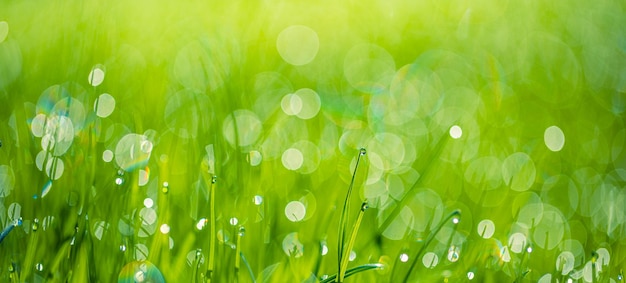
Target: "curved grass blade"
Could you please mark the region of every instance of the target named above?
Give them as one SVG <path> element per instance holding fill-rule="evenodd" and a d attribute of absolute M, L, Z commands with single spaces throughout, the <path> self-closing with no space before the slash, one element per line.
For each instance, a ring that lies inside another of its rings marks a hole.
<path fill-rule="evenodd" d="M 437 144 L 435 148 L 427 158 L 423 168 L 419 168 L 418 172 L 422 172 L 421 176 L 416 180 L 406 193 L 401 197 L 400 201 L 381 225 L 378 231 L 384 231 L 390 226 L 394 219 L 399 215 L 403 208 L 411 199 L 409 196 L 414 194 L 416 190 L 434 166 L 427 166 L 432 164 L 435 159 L 438 158 L 448 139 L 444 135 Z"/>
<path fill-rule="evenodd" d="M 369 207 L 366 199 L 362 204 L 360 211 L 358 215 L 351 234 L 350 240 L 347 247 L 346 252 L 348 253 L 351 251 L 356 240 L 356 236 L 358 232 L 365 210 Z M 343 282 L 345 275 L 349 259 L 349 256 L 344 256 L 341 265 L 341 270 L 338 278 L 338 282 Z"/>
<path fill-rule="evenodd" d="M 413 261 L 409 269 L 402 282 L 407 282 L 411 275 L 413 270 L 415 270 L 416 265 L 420 257 L 425 250 L 447 222 L 456 217 L 459 217 L 461 214 L 460 210 L 455 210 L 449 215 L 441 222 L 439 224 L 434 231 L 430 233 L 428 237 L 420 249 L 415 256 Z M 454 224 L 458 224 L 458 221 L 455 221 Z"/>
<path fill-rule="evenodd" d="M 346 234 L 346 231 L 348 220 L 349 201 L 353 188 L 357 172 L 362 155 L 363 157 L 366 153 L 366 148 L 361 148 L 357 157 L 356 163 L 348 189 L 339 223 L 338 246 L 338 270 L 337 274 L 342 274 L 342 264 Z M 342 282 L 341 276 L 338 276 L 336 282 Z"/>
<path fill-rule="evenodd" d="M 15 219 L 14 223 L 5 228 L 0 234 L 0 244 L 8 235 L 15 227 L 23 225 L 22 224 L 22 218 L 20 218 L 16 220 Z"/>
<path fill-rule="evenodd" d="M 346 278 L 356 274 L 359 273 L 369 270 L 376 269 L 380 269 L 384 268 L 384 265 L 380 263 L 369 263 L 371 264 L 366 264 L 355 267 L 347 270 L 344 278 Z M 335 281 L 337 277 L 337 273 L 321 281 L 321 283 L 329 283 Z"/>
<path fill-rule="evenodd" d="M 217 176 L 213 176 L 211 181 L 209 201 L 210 201 L 210 228 L 209 251 L 209 256 L 206 274 L 206 281 L 211 282 L 212 277 L 214 268 L 215 250 L 215 243 L 217 238 L 216 233 L 216 227 L 215 223 L 216 219 L 215 210 L 215 185 L 217 181 Z"/>
<path fill-rule="evenodd" d="M 256 279 L 253 272 L 251 267 L 249 263 L 243 253 L 244 252 L 240 252 L 239 254 L 241 258 L 241 259 L 246 267 L 246 268 L 248 272 L 252 282 L 255 283 L 256 283 Z"/>

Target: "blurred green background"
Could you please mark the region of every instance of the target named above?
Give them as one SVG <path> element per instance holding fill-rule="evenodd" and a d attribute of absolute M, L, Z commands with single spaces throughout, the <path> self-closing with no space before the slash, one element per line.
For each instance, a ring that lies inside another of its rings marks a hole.
<path fill-rule="evenodd" d="M 145 1 L 4 1 L 0 3 L 0 225 L 8 230 L 19 217 L 24 221 L 0 242 L 0 280 L 8 282 L 133 282 L 140 271 L 146 282 L 191 282 L 204 280 L 211 242 L 215 245 L 214 282 L 312 282 L 337 273 L 337 244 L 340 215 L 360 148 L 368 150 L 358 167 L 348 218 L 350 230 L 364 199 L 369 203 L 350 256 L 350 267 L 371 263 L 384 263 L 384 269 L 356 274 L 347 282 L 401 282 L 410 270 L 410 282 L 622 282 L 621 271 L 626 262 L 626 127 L 626 4 L 622 1 L 432 1 Z M 447 215 L 458 208 L 462 214 L 458 224 L 444 222 Z M 211 187 L 215 194 L 215 214 L 209 209 Z M 430 234 L 435 239 L 418 254 Z"/>

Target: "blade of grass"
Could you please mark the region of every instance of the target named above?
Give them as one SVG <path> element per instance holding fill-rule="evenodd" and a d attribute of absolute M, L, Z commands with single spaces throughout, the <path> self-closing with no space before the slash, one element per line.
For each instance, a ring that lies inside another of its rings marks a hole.
<path fill-rule="evenodd" d="M 239 277 L 240 263 L 241 256 L 237 256 L 242 254 L 241 253 L 241 237 L 242 237 L 245 230 L 243 226 L 239 226 L 238 230 L 236 234 L 236 247 L 235 260 L 234 273 L 235 281 L 237 282 L 239 281 Z"/>
<path fill-rule="evenodd" d="M 338 244 L 338 270 L 337 274 L 342 274 L 342 263 L 346 234 L 345 236 L 345 231 L 347 227 L 348 219 L 349 202 L 351 194 L 354 184 L 361 157 L 366 154 L 366 148 L 361 148 L 357 157 L 356 163 L 348 189 L 343 208 L 339 223 Z M 338 282 L 342 282 L 340 277 L 337 277 Z"/>
<path fill-rule="evenodd" d="M 361 222 L 366 209 L 369 207 L 366 199 L 362 204 L 362 205 L 353 228 L 350 239 L 346 251 L 348 254 L 352 250 Z M 340 274 L 339 272 L 338 282 L 343 282 L 345 275 L 349 259 L 349 256 L 344 256 L 341 265 Z"/>
<path fill-rule="evenodd" d="M 379 231 L 383 232 L 390 226 L 394 219 L 399 215 L 403 207 L 412 199 L 408 197 L 416 192 L 415 191 L 431 170 L 435 166 L 428 166 L 437 158 L 444 147 L 448 139 L 444 135 L 437 144 L 434 151 L 431 151 L 431 155 L 426 158 L 427 162 L 424 163 L 423 167 L 416 171 L 418 172 L 422 172 L 418 179 L 414 183 L 411 187 L 401 198 L 399 202 L 382 224 L 379 229 Z"/>
<path fill-rule="evenodd" d="M 369 270 L 376 269 L 380 269 L 384 267 L 384 265 L 380 263 L 369 263 L 371 264 L 366 264 L 355 267 L 347 270 L 345 274 L 345 278 L 349 277 L 358 273 L 360 273 Z M 328 283 L 333 282 L 337 278 L 337 274 L 335 274 L 321 281 L 321 283 Z"/>
<path fill-rule="evenodd" d="M 3 241 L 14 228 L 14 227 L 23 225 L 22 224 L 22 220 L 21 218 L 19 219 L 14 221 L 14 223 L 5 228 L 0 234 L 0 243 Z"/>
<path fill-rule="evenodd" d="M 199 270 L 202 257 L 202 253 L 200 249 L 197 249 L 196 252 L 192 273 L 193 282 L 199 282 L 198 277 L 198 270 Z"/>
<path fill-rule="evenodd" d="M 241 259 L 246 267 L 246 268 L 248 272 L 252 282 L 255 283 L 256 283 L 256 278 L 252 270 L 252 269 L 243 253 L 244 252 L 240 252 L 239 254 L 241 258 Z"/>
<path fill-rule="evenodd" d="M 207 282 L 211 282 L 214 268 L 215 247 L 216 233 L 216 227 L 215 220 L 216 222 L 215 207 L 215 185 L 217 181 L 217 176 L 213 176 L 211 181 L 210 192 L 210 226 L 209 253 L 209 257 L 208 261 L 206 278 Z"/>
<path fill-rule="evenodd" d="M 409 277 L 415 269 L 417 263 L 421 255 L 440 231 L 445 224 L 452 219 L 461 215 L 460 210 L 455 210 L 449 215 L 441 222 L 439 224 L 432 233 L 430 233 L 426 240 L 420 249 L 416 254 L 412 263 L 409 269 L 402 282 L 408 282 Z M 453 223 L 457 224 L 458 222 Z"/>

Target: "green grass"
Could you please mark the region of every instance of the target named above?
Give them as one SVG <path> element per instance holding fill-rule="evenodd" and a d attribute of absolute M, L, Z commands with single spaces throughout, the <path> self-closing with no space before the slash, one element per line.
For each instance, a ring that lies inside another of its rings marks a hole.
<path fill-rule="evenodd" d="M 132 282 L 140 277 L 158 282 L 568 282 L 622 282 L 626 253 L 626 127 L 626 6 L 620 1 L 387 1 L 245 1 L 46 1 L 7 1 L 0 3 L 0 221 L 0 282 Z"/>

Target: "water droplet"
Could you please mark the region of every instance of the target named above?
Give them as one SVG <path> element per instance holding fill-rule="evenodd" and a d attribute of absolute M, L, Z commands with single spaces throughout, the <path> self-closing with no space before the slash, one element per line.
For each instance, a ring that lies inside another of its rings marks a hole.
<path fill-rule="evenodd" d="M 360 155 L 362 156 L 366 155 L 367 151 L 365 148 L 360 148 Z"/>
<path fill-rule="evenodd" d="M 214 185 L 217 181 L 217 176 L 213 175 L 215 176 L 212 176 L 212 179 L 211 181 Z"/>
<path fill-rule="evenodd" d="M 451 127 L 449 131 L 450 136 L 454 139 L 458 139 L 461 138 L 462 134 L 462 128 L 457 125 L 455 125 Z"/>
<path fill-rule="evenodd" d="M 255 195 L 253 199 L 254 204 L 257 205 L 261 205 L 263 201 L 263 197 L 259 195 Z"/>
<path fill-rule="evenodd" d="M 357 255 L 355 251 L 351 251 L 349 255 L 349 261 L 354 261 L 356 259 Z"/>
<path fill-rule="evenodd" d="M 36 232 L 38 230 L 39 224 L 39 219 L 37 218 L 36 217 L 33 221 L 32 226 L 32 228 L 31 226 L 33 232 Z"/>
<path fill-rule="evenodd" d="M 207 219 L 203 218 L 202 218 L 197 222 L 196 227 L 198 230 L 202 230 L 206 225 L 207 221 L 208 223 Z"/>
<path fill-rule="evenodd" d="M 167 194 L 169 191 L 169 183 L 167 182 L 163 182 L 162 193 Z"/>
<path fill-rule="evenodd" d="M 365 201 L 362 203 L 361 210 L 363 211 L 367 210 L 369 207 L 369 205 L 367 201 Z"/>
<path fill-rule="evenodd" d="M 231 218 L 229 222 L 230 222 L 230 224 L 234 226 L 238 224 L 238 219 L 234 217 L 232 218 Z"/>
<path fill-rule="evenodd" d="M 115 183 L 118 185 L 122 185 L 123 183 L 123 179 L 120 177 L 118 177 L 115 179 Z"/>
<path fill-rule="evenodd" d="M 119 250 L 122 252 L 125 252 L 126 250 L 126 245 L 123 244 L 119 246 Z"/>
<path fill-rule="evenodd" d="M 447 258 L 450 262 L 454 262 L 458 261 L 459 257 L 459 248 L 455 246 L 451 246 L 448 251 L 448 255 Z"/>
<path fill-rule="evenodd" d="M 38 263 L 35 265 L 35 269 L 40 272 L 44 271 L 43 270 L 43 265 L 42 263 Z"/>
<path fill-rule="evenodd" d="M 460 218 L 456 217 L 455 216 L 452 220 L 452 221 L 454 224 L 458 224 L 460 222 Z"/>
<path fill-rule="evenodd" d="M 410 259 L 409 258 L 408 254 L 404 253 L 403 252 L 400 256 L 400 261 L 402 262 L 406 262 Z"/>
<path fill-rule="evenodd" d="M 329 253 L 328 252 L 329 250 L 327 245 L 326 244 L 326 243 L 322 243 L 321 251 L 321 255 L 323 256 Z"/>
<path fill-rule="evenodd" d="M 245 235 L 245 228 L 242 226 L 240 226 L 239 229 L 239 236 L 242 237 Z"/>

